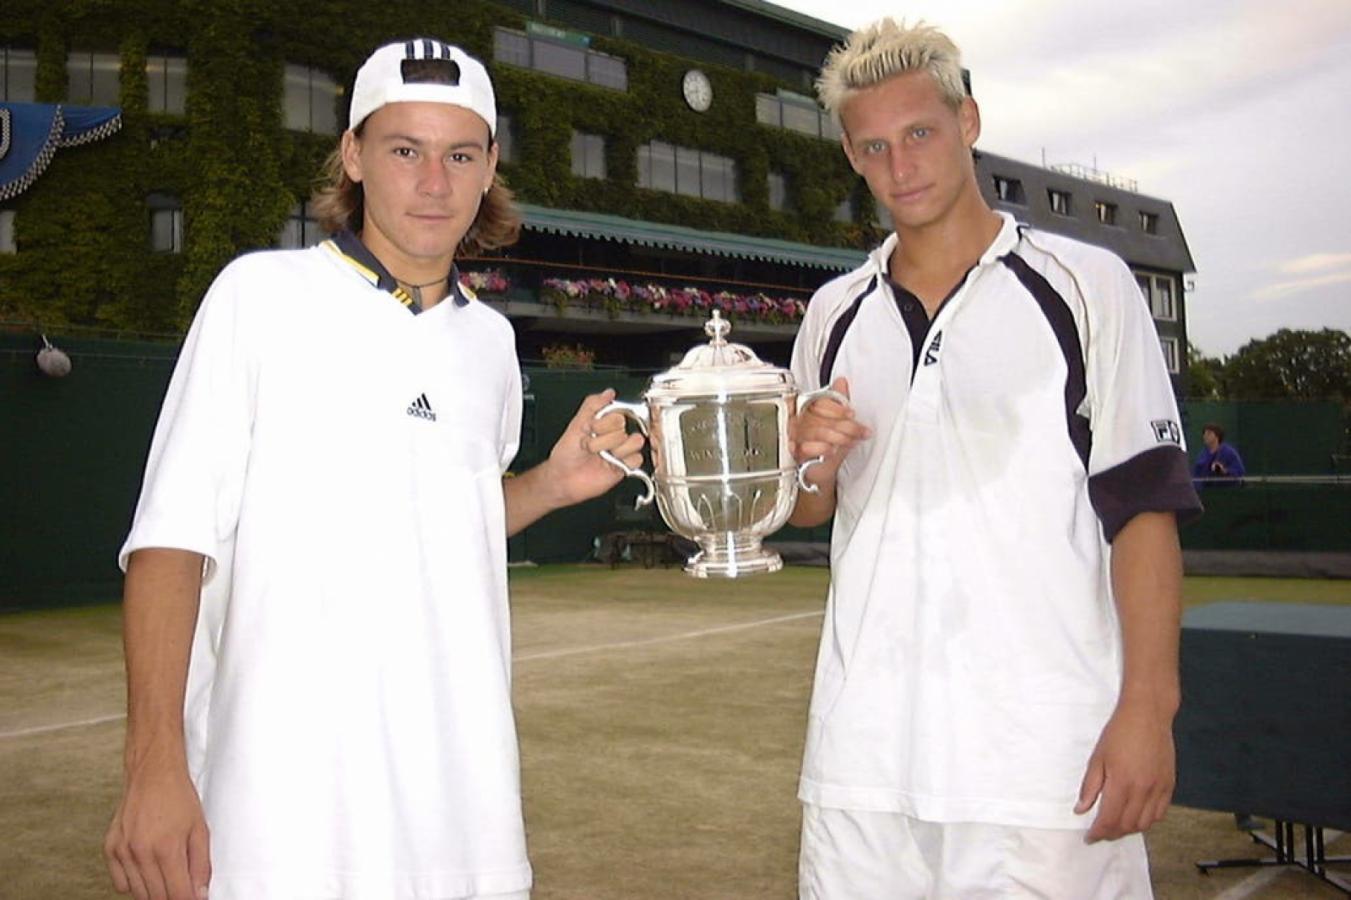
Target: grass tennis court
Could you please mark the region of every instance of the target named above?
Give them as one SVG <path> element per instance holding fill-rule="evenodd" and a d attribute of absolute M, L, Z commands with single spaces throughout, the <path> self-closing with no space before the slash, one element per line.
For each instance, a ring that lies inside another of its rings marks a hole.
<path fill-rule="evenodd" d="M 794 792 L 826 577 L 825 569 L 799 568 L 738 582 L 696 582 L 671 569 L 568 567 L 513 570 L 516 711 L 521 737 L 527 821 L 538 900 L 642 900 L 646 898 L 794 898 L 798 811 Z M 0 615 L 0 897 L 16 900 L 112 898 L 98 849 L 120 787 L 123 694 L 119 609 L 111 605 Z M 1257 855 L 1228 815 L 1175 808 L 1149 838 L 1157 896 L 1164 899 L 1338 897 L 1339 892 L 1299 872 L 1231 870 L 1200 877 L 1191 864 L 1197 859 Z M 1351 604 L 1349 582 L 1189 577 L 1185 589 L 1188 604 L 1232 598 Z M 1327 852 L 1351 853 L 1351 837 L 1338 837 Z"/>

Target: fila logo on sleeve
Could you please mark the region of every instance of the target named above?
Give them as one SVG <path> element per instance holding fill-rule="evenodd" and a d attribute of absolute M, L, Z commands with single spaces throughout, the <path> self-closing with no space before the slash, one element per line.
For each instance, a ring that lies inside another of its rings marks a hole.
<path fill-rule="evenodd" d="M 437 418 L 429 402 L 425 393 L 421 393 L 407 408 L 407 415 L 435 422 Z"/>
<path fill-rule="evenodd" d="M 926 366 L 932 365 L 938 362 L 939 354 L 941 349 L 943 333 L 940 331 L 935 334 L 933 339 L 926 349 L 924 354 L 923 365 Z"/>
<path fill-rule="evenodd" d="M 1158 443 L 1170 443 L 1181 446 L 1181 430 L 1178 424 L 1170 419 L 1153 420 L 1151 424 Z"/>

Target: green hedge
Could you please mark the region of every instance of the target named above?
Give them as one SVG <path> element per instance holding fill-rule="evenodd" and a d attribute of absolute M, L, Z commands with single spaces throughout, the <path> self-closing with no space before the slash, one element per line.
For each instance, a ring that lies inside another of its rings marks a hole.
<path fill-rule="evenodd" d="M 67 50 L 120 53 L 123 131 L 99 143 L 60 151 L 36 185 L 7 206 L 15 210 L 18 254 L 0 257 L 0 319 L 157 332 L 182 330 L 216 272 L 240 252 L 271 246 L 293 203 L 309 195 L 321 162 L 335 143 L 332 137 L 287 131 L 282 125 L 282 72 L 286 62 L 314 66 L 347 84 L 369 49 L 385 41 L 418 33 L 443 36 L 490 60 L 494 25 L 524 28 L 525 18 L 504 6 L 472 0 L 437 6 L 401 0 L 376 5 L 339 0 L 318 7 L 245 0 L 8 0 L 0 25 L 0 44 L 37 48 L 37 99 L 55 103 L 65 96 Z M 519 159 L 502 170 L 522 201 L 834 246 L 864 246 L 876 237 L 870 227 L 832 222 L 833 209 L 851 191 L 868 221 L 873 206 L 835 144 L 755 124 L 755 94 L 782 85 L 768 76 L 699 63 L 712 79 L 716 102 L 707 114 L 692 113 L 681 100 L 679 82 L 691 62 L 620 40 L 597 37 L 595 48 L 627 59 L 629 90 L 620 92 L 501 65 L 493 66 L 500 108 L 516 117 Z M 738 161 L 742 204 L 724 204 L 636 188 L 636 148 L 655 139 L 726 155 Z M 183 117 L 148 113 L 144 59 L 156 53 L 188 56 L 188 102 Z M 187 227 L 182 255 L 150 251 L 146 196 L 155 191 L 181 197 Z M 571 128 L 607 136 L 607 181 L 573 178 L 566 151 Z M 788 175 L 794 214 L 769 211 L 765 176 L 772 167 Z"/>

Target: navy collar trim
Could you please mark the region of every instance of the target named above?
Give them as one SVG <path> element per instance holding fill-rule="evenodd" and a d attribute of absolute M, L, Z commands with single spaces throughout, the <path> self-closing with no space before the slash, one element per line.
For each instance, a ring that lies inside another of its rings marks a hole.
<path fill-rule="evenodd" d="M 381 262 L 352 231 L 345 229 L 334 234 L 331 239 L 334 249 L 363 277 L 376 288 L 389 294 L 416 315 L 424 310 L 409 292 L 404 289 Z M 453 263 L 448 276 L 449 297 L 456 306 L 465 306 L 470 301 L 461 285 L 457 267 Z"/>

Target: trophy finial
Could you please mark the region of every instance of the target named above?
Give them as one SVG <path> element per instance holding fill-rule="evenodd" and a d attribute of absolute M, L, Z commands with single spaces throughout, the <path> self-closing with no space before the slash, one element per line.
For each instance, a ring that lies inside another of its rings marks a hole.
<path fill-rule="evenodd" d="M 726 338 L 732 327 L 730 322 L 722 318 L 720 310 L 714 309 L 712 313 L 712 317 L 704 326 L 705 333 L 711 338 L 713 346 L 726 346 Z"/>

